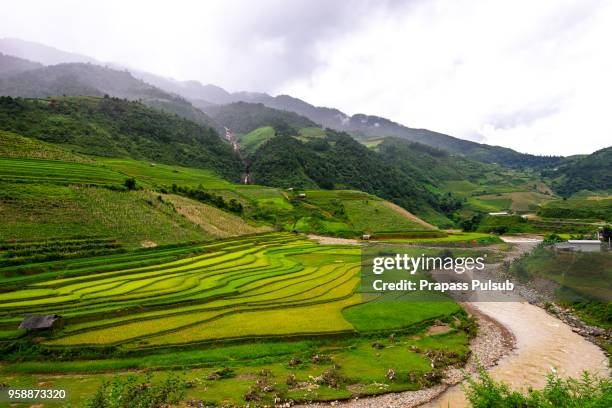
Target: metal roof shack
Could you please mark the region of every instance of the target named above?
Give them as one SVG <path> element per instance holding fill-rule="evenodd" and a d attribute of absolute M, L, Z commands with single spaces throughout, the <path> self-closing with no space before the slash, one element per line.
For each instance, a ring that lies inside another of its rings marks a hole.
<path fill-rule="evenodd" d="M 48 315 L 32 315 L 26 316 L 19 326 L 19 329 L 37 330 L 52 329 L 61 327 L 62 323 L 62 316 L 55 314 L 50 314 Z"/>

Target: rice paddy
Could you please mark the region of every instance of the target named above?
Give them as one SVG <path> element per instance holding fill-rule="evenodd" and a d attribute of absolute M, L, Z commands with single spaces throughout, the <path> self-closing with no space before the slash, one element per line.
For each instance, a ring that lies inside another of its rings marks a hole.
<path fill-rule="evenodd" d="M 0 176 L 4 182 L 44 182 L 58 184 L 115 185 L 119 185 L 123 183 L 126 177 L 124 175 L 102 166 L 82 163 L 47 160 L 0 157 Z"/>
<path fill-rule="evenodd" d="M 39 381 L 51 373 L 82 373 L 85 383 L 92 377 L 103 378 L 108 371 L 144 367 L 162 370 L 189 366 L 189 378 L 206 378 L 206 372 L 230 366 L 239 376 L 202 383 L 189 392 L 216 405 L 243 405 L 260 372 L 267 370 L 267 379 L 277 384 L 278 396 L 296 401 L 321 400 L 350 397 L 358 389 L 360 394 L 379 393 L 370 384 L 384 383 L 393 390 L 417 389 L 426 385 L 432 368 L 424 351 L 411 351 L 407 348 L 429 338 L 423 330 L 435 320 L 442 319 L 453 325 L 452 332 L 439 336 L 440 344 L 448 344 L 460 361 L 468 356 L 467 337 L 461 326 L 463 312 L 454 302 L 366 302 L 359 292 L 360 250 L 357 246 L 320 245 L 299 235 L 286 233 L 269 233 L 183 246 L 155 248 L 122 254 L 22 265 L 25 275 L 8 268 L 0 268 L 5 277 L 0 280 L 0 342 L 16 342 L 27 349 L 35 337 L 15 328 L 24 315 L 56 313 L 63 316 L 63 327 L 36 338 L 36 353 L 17 365 L 9 363 L 0 367 L 0 378 L 20 372 L 17 382 Z M 307 393 L 300 385 L 285 384 L 285 378 L 293 376 L 303 384 L 329 370 L 338 371 L 338 382 L 321 383 Z M 387 335 L 399 330 L 393 341 L 381 350 L 369 346 L 374 341 L 388 343 Z M 402 375 L 391 380 L 384 377 L 390 367 Z M 78 386 L 64 384 L 82 400 L 84 396 Z M 12 349 L 7 359 L 17 358 L 20 351 Z M 264 393 L 258 397 L 262 403 L 273 397 Z M 53 380 L 54 384 L 63 383 L 61 377 Z M 405 342 L 406 347 L 394 347 Z"/>

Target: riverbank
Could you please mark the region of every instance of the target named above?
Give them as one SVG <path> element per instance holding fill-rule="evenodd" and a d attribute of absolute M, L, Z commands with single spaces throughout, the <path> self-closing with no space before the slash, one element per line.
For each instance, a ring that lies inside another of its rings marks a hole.
<path fill-rule="evenodd" d="M 469 304 L 462 304 L 466 311 L 477 319 L 479 326 L 478 335 L 470 343 L 471 355 L 463 368 L 452 368 L 447 370 L 445 379 L 439 385 L 421 390 L 384 394 L 379 396 L 359 398 L 331 403 L 332 406 L 339 406 L 347 408 L 374 408 L 385 407 L 390 408 L 395 407 L 410 408 L 420 406 L 437 398 L 454 385 L 458 384 L 464 379 L 464 372 L 475 373 L 479 365 L 489 368 L 497 364 L 499 360 L 513 350 L 516 340 L 512 333 L 496 320 Z M 327 403 L 312 403 L 314 404 L 297 405 L 297 407 L 318 407 L 331 406 Z"/>
<path fill-rule="evenodd" d="M 514 388 L 525 390 L 529 385 L 537 388 L 544 385 L 548 373 L 554 368 L 562 376 L 578 377 L 586 370 L 596 375 L 609 376 L 608 359 L 602 350 L 580 335 L 569 325 L 543 309 L 537 293 L 533 288 L 522 287 L 519 293 L 524 301 L 478 302 L 461 303 L 467 312 L 476 317 L 479 323 L 479 333 L 471 343 L 472 355 L 464 368 L 448 370 L 444 383 L 427 389 L 350 400 L 332 404 L 353 408 L 396 407 L 453 408 L 469 406 L 460 384 L 465 372 L 472 373 L 476 372 L 478 362 L 487 369 L 495 380 L 504 381 Z M 505 262 L 509 262 L 534 248 L 540 241 L 535 237 L 511 237 L 504 240 L 514 246 L 506 255 Z M 487 275 L 499 278 L 502 271 L 501 264 L 489 265 Z M 314 404 L 309 406 L 322 406 L 330 404 Z"/>
<path fill-rule="evenodd" d="M 609 361 L 603 350 L 589 339 L 583 336 L 573 327 L 544 309 L 546 298 L 538 288 L 519 285 L 515 289 L 525 301 L 519 302 L 475 302 L 470 305 L 486 316 L 495 316 L 496 320 L 514 335 L 516 340 L 515 349 L 499 361 L 497 365 L 488 370 L 493 379 L 507 383 L 514 389 L 525 391 L 528 387 L 540 388 L 545 385 L 546 375 L 555 369 L 561 377 L 580 377 L 584 371 L 600 376 L 609 376 Z M 422 408 L 460 408 L 469 406 L 460 385 L 452 386 Z M 519 237 L 509 237 L 503 240 L 515 246 L 505 259 L 509 262 L 534 248 L 539 243 L 538 239 Z M 498 265 L 487 270 L 489 277 L 496 279 L 508 278 Z"/>

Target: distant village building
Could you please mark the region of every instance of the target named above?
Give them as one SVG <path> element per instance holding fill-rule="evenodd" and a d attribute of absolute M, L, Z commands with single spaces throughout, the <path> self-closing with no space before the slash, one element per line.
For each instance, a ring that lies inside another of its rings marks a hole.
<path fill-rule="evenodd" d="M 598 240 L 576 239 L 569 239 L 567 242 L 571 244 L 582 244 L 586 245 L 590 244 L 595 245 L 600 245 L 602 241 Z"/>
<path fill-rule="evenodd" d="M 563 242 L 555 244 L 555 248 L 562 250 L 576 251 L 585 252 L 601 252 L 602 248 L 602 243 L 598 240 L 585 240 L 571 239 L 566 242 Z"/>
<path fill-rule="evenodd" d="M 306 194 L 305 193 L 301 193 L 297 195 L 299 196 L 297 197 L 302 198 L 306 198 Z"/>
<path fill-rule="evenodd" d="M 47 315 L 32 315 L 26 316 L 19 326 L 19 329 L 36 330 L 46 330 L 60 328 L 63 326 L 63 321 L 62 316 L 55 314 L 51 314 Z"/>
<path fill-rule="evenodd" d="M 363 234 L 362 236 L 362 240 L 369 240 L 371 239 L 371 235 L 369 234 Z"/>
<path fill-rule="evenodd" d="M 488 215 L 493 216 L 509 216 L 509 215 L 508 211 L 503 211 L 499 212 L 492 212 L 488 213 Z"/>

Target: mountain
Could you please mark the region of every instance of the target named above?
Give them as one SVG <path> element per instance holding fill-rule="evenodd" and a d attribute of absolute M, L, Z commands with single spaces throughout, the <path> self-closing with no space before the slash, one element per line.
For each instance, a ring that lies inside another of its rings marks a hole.
<path fill-rule="evenodd" d="M 197 81 L 179 81 L 171 78 L 167 78 L 142 71 L 136 70 L 131 70 L 132 74 L 138 78 L 157 87 L 176 94 L 193 101 L 194 105 L 200 108 L 216 104 L 226 104 L 234 101 L 230 94 L 222 88 L 214 85 L 203 85 Z M 210 102 L 212 100 L 217 102 Z"/>
<path fill-rule="evenodd" d="M 210 111 L 210 104 L 224 104 L 228 101 L 242 101 L 252 103 L 260 103 L 271 108 L 293 112 L 305 117 L 322 126 L 336 130 L 347 132 L 360 140 L 390 136 L 394 136 L 440 149 L 486 163 L 496 163 L 512 167 L 520 167 L 525 166 L 534 167 L 549 166 L 561 162 L 562 158 L 558 157 L 537 156 L 528 154 L 520 153 L 508 148 L 477 143 L 424 129 L 410 128 L 382 117 L 360 114 L 350 116 L 335 108 L 317 107 L 297 98 L 287 95 L 271 96 L 264 93 L 239 92 L 233 93 L 224 92 L 220 87 L 214 87 L 215 92 L 206 94 L 206 109 Z M 185 93 L 177 92 L 182 95 L 188 97 Z"/>
<path fill-rule="evenodd" d="M 70 63 L 86 63 L 104 66 L 120 71 L 129 71 L 132 76 L 167 92 L 176 94 L 195 101 L 200 101 L 200 105 L 211 105 L 206 100 L 214 100 L 218 103 L 228 103 L 233 101 L 228 92 L 219 87 L 212 85 L 203 85 L 196 81 L 181 81 L 130 68 L 115 63 L 104 63 L 90 57 L 65 51 L 39 43 L 12 38 L 0 39 L 0 52 L 40 63 L 44 65 L 54 65 Z"/>
<path fill-rule="evenodd" d="M 493 173 L 499 166 L 479 162 L 436 148 L 423 144 L 395 137 L 386 137 L 373 148 L 386 162 L 396 164 L 400 170 L 406 174 L 410 174 L 420 182 L 439 188 L 443 182 L 451 180 L 468 180 L 477 178 L 486 172 Z"/>
<path fill-rule="evenodd" d="M 0 95 L 27 97 L 37 98 L 61 95 L 74 96 L 102 96 L 106 94 L 116 97 L 132 100 L 139 100 L 146 104 L 181 116 L 207 126 L 217 126 L 209 117 L 195 107 L 188 101 L 180 96 L 169 93 L 133 77 L 131 73 L 88 63 L 63 63 L 57 65 L 45 66 L 0 78 Z"/>
<path fill-rule="evenodd" d="M 41 68 L 44 65 L 24 59 L 0 53 L 0 77 L 9 76 L 33 69 Z"/>
<path fill-rule="evenodd" d="M 317 127 L 317 124 L 305 117 L 289 111 L 270 108 L 260 103 L 256 104 L 243 102 L 237 102 L 225 105 L 215 105 L 205 108 L 205 112 L 209 114 L 215 121 L 237 133 L 247 133 L 264 126 L 271 126 L 277 128 L 284 126 L 288 126 L 296 130 L 305 127 Z"/>
<path fill-rule="evenodd" d="M 577 192 L 584 190 L 588 190 L 594 192 L 612 192 L 612 146 L 600 150 L 586 156 L 570 158 L 564 163 L 555 168 L 544 171 L 543 176 L 553 178 L 552 187 L 560 196 L 568 197 Z"/>
<path fill-rule="evenodd" d="M 561 158 L 538 156 L 520 153 L 508 148 L 477 143 L 424 129 L 410 128 L 385 118 L 361 114 L 350 116 L 337 109 L 324 107 L 317 107 L 299 99 L 286 95 L 273 96 L 263 93 L 241 92 L 231 93 L 215 85 L 204 85 L 197 81 L 179 81 L 136 70 L 130 69 L 132 75 L 169 93 L 176 94 L 190 100 L 199 109 L 209 109 L 212 105 L 238 102 L 261 103 L 268 107 L 297 113 L 324 127 L 346 132 L 359 139 L 375 138 L 393 136 L 435 147 L 456 154 L 487 163 L 496 163 L 512 167 L 535 167 L 552 166 L 562 162 Z M 83 61 L 97 63 L 94 59 L 76 54 L 69 53 L 39 44 L 13 39 L 0 40 L 0 51 L 9 54 L 45 63 Z M 187 117 L 193 113 L 175 112 Z"/>
<path fill-rule="evenodd" d="M 267 106 L 277 109 L 295 112 L 306 117 L 323 126 L 338 130 L 350 130 L 343 128 L 344 123 L 349 120 L 349 116 L 336 109 L 321 107 L 316 107 L 297 98 L 286 95 L 281 95 L 274 97 L 266 94 L 258 93 L 249 93 L 243 92 L 231 94 L 233 97 L 252 102 L 262 103 Z"/>
<path fill-rule="evenodd" d="M 2 38 L 0 41 L 0 52 L 17 57 L 32 61 L 38 62 L 44 65 L 52 65 L 70 62 L 89 63 L 100 64 L 93 58 L 74 53 L 63 51 L 53 47 L 34 42 L 13 38 Z"/>
<path fill-rule="evenodd" d="M 348 134 L 327 129 L 326 135 L 309 138 L 298 138 L 285 135 L 278 135 L 263 143 L 249 158 L 251 176 L 256 183 L 278 187 L 291 188 L 358 189 L 389 200 L 417 214 L 429 213 L 432 208 L 436 211 L 440 210 L 438 196 L 426 189 L 423 183 L 402 172 L 375 152 L 356 141 Z"/>
<path fill-rule="evenodd" d="M 69 148 L 75 152 L 112 157 L 123 157 L 209 169 L 231 180 L 238 180 L 242 167 L 242 163 L 229 144 L 221 139 L 215 129 L 146 106 L 136 101 L 130 101 L 108 97 L 55 97 L 47 99 L 31 99 L 15 98 L 3 96 L 0 100 L 0 129 L 35 138 Z"/>
<path fill-rule="evenodd" d="M 274 97 L 263 94 L 231 94 L 236 98 L 242 98 L 247 101 L 260 103 L 273 108 L 290 111 L 300 114 L 325 127 L 349 133 L 359 139 L 376 138 L 390 136 L 394 136 L 427 145 L 476 160 L 488 163 L 496 163 L 512 167 L 518 167 L 527 166 L 534 167 L 554 164 L 561 161 L 561 157 L 547 157 L 520 153 L 508 148 L 477 143 L 424 129 L 416 129 L 407 127 L 382 117 L 359 114 L 349 116 L 337 109 L 322 107 L 316 107 L 301 100 L 287 95 L 282 95 Z"/>

